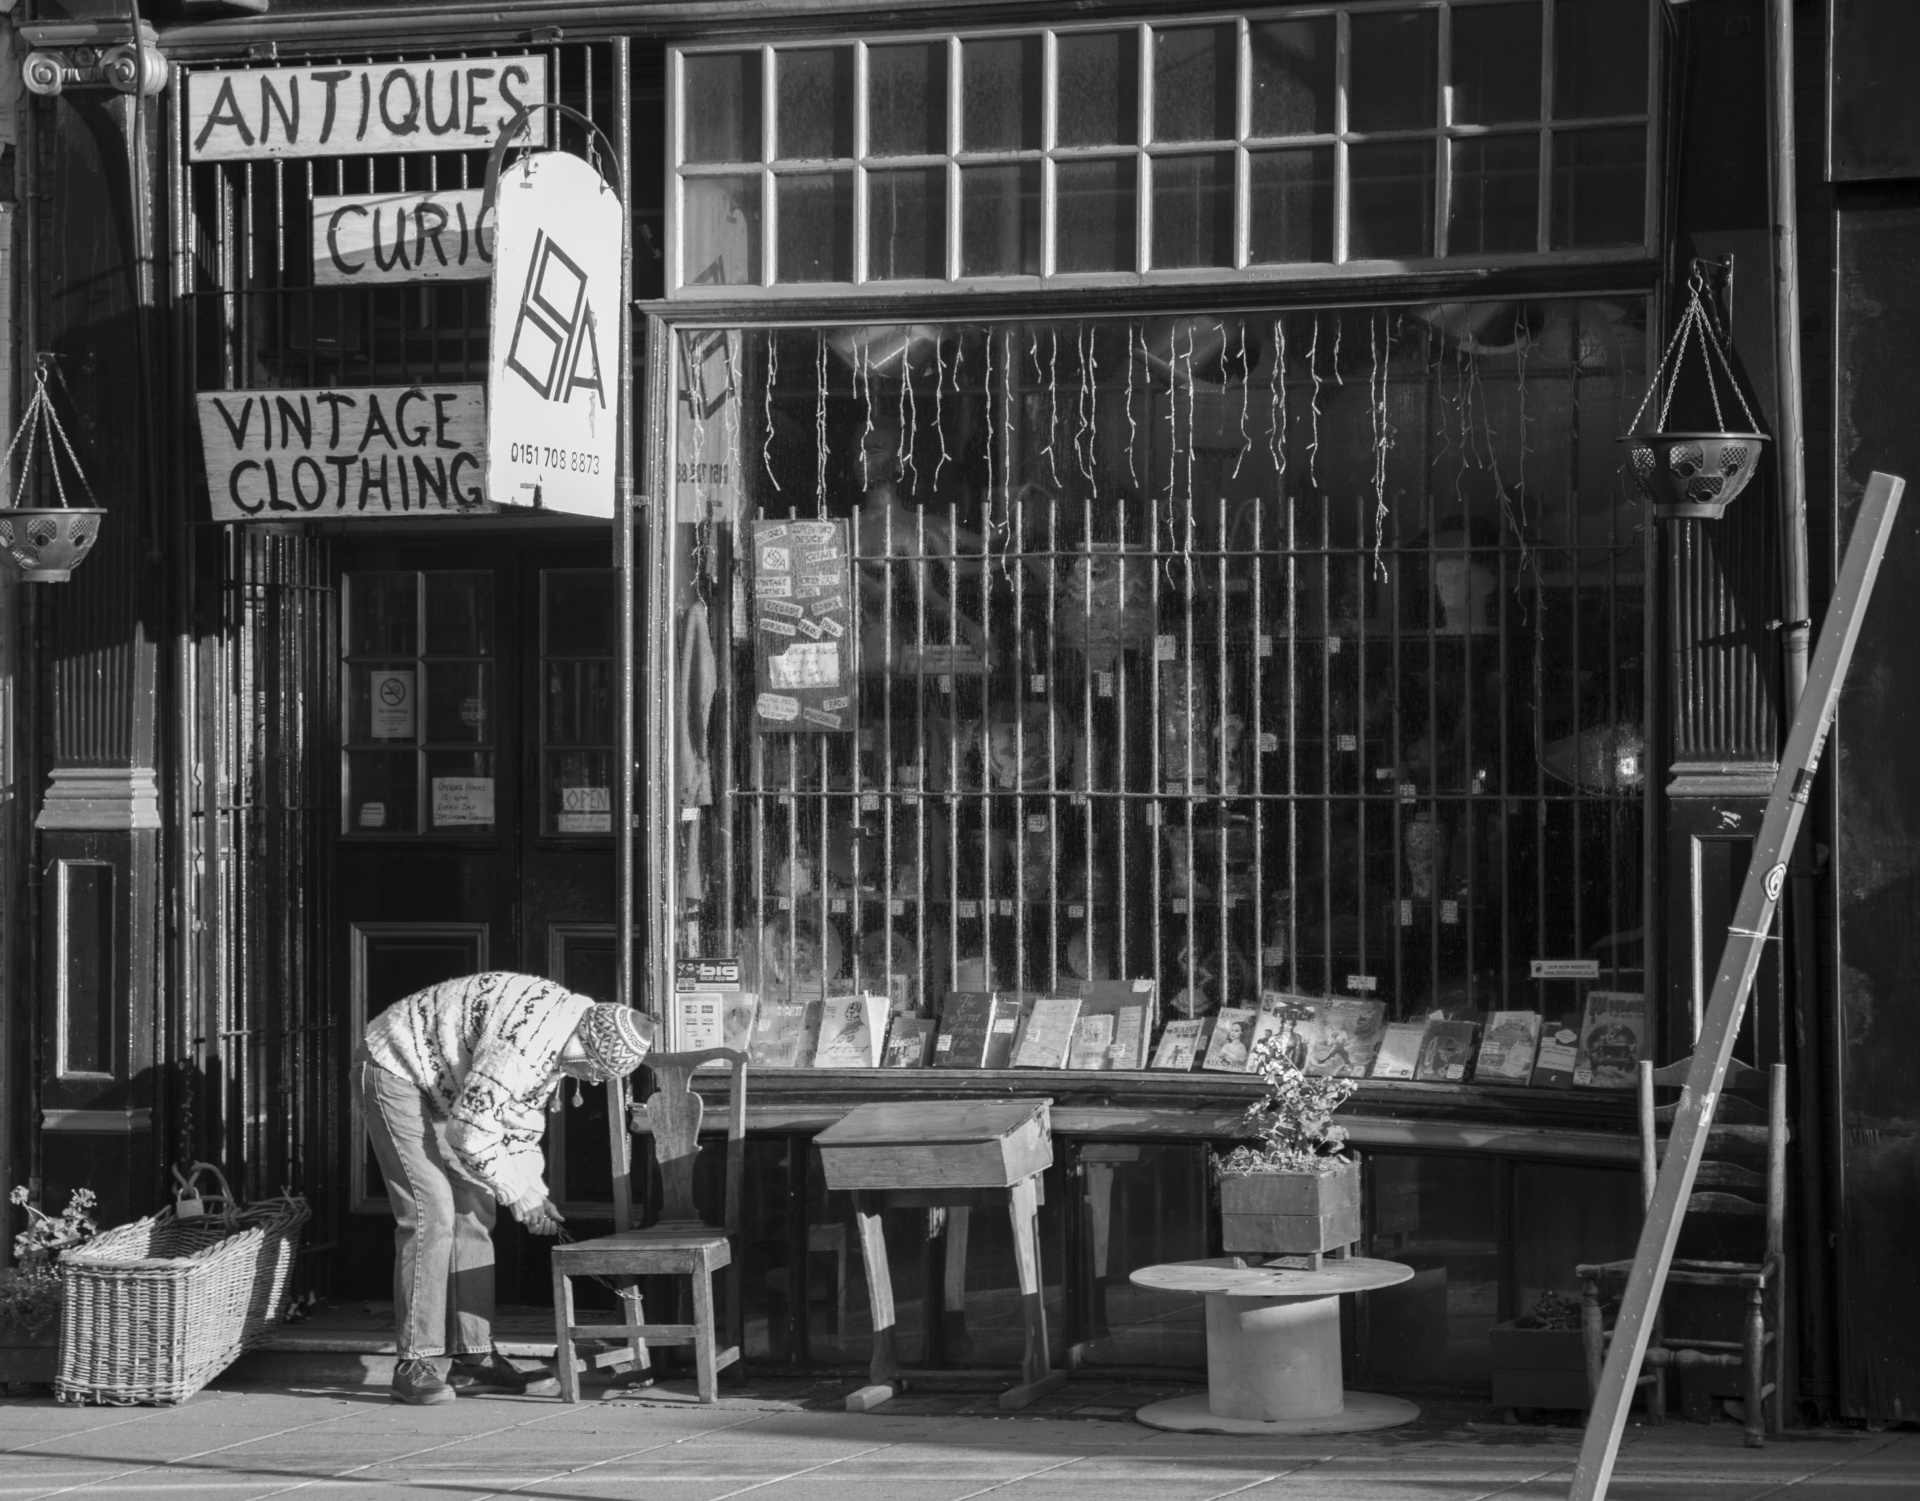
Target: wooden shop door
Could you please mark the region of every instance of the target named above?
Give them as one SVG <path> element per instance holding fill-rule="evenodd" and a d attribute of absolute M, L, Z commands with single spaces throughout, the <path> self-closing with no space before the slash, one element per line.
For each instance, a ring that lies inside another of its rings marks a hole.
<path fill-rule="evenodd" d="M 452 546 L 436 537 L 360 541 L 340 548 L 341 811 L 331 864 L 336 973 L 347 978 L 352 1038 L 385 1007 L 429 983 L 489 968 L 544 974 L 596 998 L 613 999 L 614 819 L 617 582 L 603 534 L 527 536 L 518 526 L 511 537 Z M 578 1224 L 612 1212 L 603 1091 L 595 1089 L 585 1107 L 550 1118 L 549 1184 Z M 391 1219 L 381 1176 L 357 1116 L 350 1132 L 351 1213 L 345 1238 L 342 1292 L 369 1298 L 388 1297 L 392 1260 Z M 549 1286 L 544 1243 L 526 1237 L 503 1209 L 497 1238 L 500 1302 L 546 1304 Z"/>

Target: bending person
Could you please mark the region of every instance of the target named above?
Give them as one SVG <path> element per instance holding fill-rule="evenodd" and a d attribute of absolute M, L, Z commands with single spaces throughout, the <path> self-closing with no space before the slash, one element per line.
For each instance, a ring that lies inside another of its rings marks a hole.
<path fill-rule="evenodd" d="M 493 1345 L 494 1254 L 491 1236 L 499 1203 L 533 1234 L 555 1235 L 563 1223 L 544 1183 L 542 1137 L 562 1076 L 596 1083 L 627 1075 L 643 1061 L 655 1036 L 651 1019 L 627 1006 L 600 1004 L 538 977 L 493 971 L 439 983 L 397 1002 L 372 1021 L 354 1060 L 352 1083 L 395 1213 L 396 1400 L 417 1406 L 452 1401 L 456 1390 L 477 1387 L 522 1393 L 532 1379 L 512 1365 Z"/>

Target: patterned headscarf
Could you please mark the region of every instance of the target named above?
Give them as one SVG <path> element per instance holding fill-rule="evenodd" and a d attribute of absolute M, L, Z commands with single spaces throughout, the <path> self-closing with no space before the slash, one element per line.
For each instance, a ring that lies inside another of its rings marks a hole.
<path fill-rule="evenodd" d="M 628 1006 L 613 1004 L 594 1004 L 581 1018 L 575 1029 L 597 1080 L 601 1081 L 630 1074 L 641 1063 L 653 1044 L 655 1025 L 652 1018 Z"/>

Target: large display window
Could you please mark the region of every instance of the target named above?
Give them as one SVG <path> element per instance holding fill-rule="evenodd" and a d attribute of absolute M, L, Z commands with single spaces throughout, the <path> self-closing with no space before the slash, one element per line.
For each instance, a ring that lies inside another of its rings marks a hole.
<path fill-rule="evenodd" d="M 1343 1001 L 1368 1034 L 1331 1068 L 1369 1074 L 1390 1023 L 1460 1021 L 1482 1033 L 1425 1035 L 1419 1077 L 1464 1079 L 1499 1012 L 1577 1023 L 1598 994 L 1617 997 L 1629 1033 L 1644 989 L 1647 539 L 1614 442 L 1644 388 L 1647 304 L 1630 296 L 1043 321 L 675 329 L 670 450 L 675 547 L 664 582 L 672 731 L 661 738 L 679 835 L 665 879 L 675 958 L 735 957 L 762 1017 L 792 1006 L 798 1049 L 763 1064 L 1244 1068 L 1247 1043 L 1289 1005 Z M 1009 1047 L 1044 1029 L 1048 998 L 1080 997 L 1063 1046 Z M 990 996 L 982 1046 L 956 1000 Z"/>

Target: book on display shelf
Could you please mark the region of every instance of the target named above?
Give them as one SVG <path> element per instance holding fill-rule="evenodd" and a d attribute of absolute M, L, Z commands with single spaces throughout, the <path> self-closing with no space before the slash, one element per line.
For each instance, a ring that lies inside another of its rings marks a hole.
<path fill-rule="evenodd" d="M 1646 999 L 1643 993 L 1595 990 L 1587 995 L 1572 1083 L 1575 1087 L 1620 1090 L 1633 1088 L 1639 1062 L 1649 1055 Z"/>
<path fill-rule="evenodd" d="M 817 1069 L 873 1068 L 879 1066 L 885 1022 L 888 1013 L 886 996 L 862 994 L 826 998 L 822 1011 L 818 1043 L 812 1066 Z"/>
<path fill-rule="evenodd" d="M 1201 1019 L 1177 1019 L 1169 1021 L 1162 1030 L 1152 1061 L 1152 1067 L 1157 1070 L 1191 1072 L 1204 1051 L 1212 1018 Z"/>
<path fill-rule="evenodd" d="M 1541 1014 L 1531 1011 L 1496 1011 L 1489 1016 L 1481 1042 L 1475 1068 L 1475 1079 L 1482 1083 L 1502 1082 L 1525 1085 L 1532 1076 L 1541 1028 Z"/>
<path fill-rule="evenodd" d="M 819 1033 L 822 1002 L 818 1000 L 801 1002 L 766 1000 L 759 1007 L 748 1049 L 750 1063 L 757 1067 L 803 1068 L 811 1065 L 816 1041 Z"/>
<path fill-rule="evenodd" d="M 1116 1017 L 1114 1013 L 1102 1012 L 1078 1017 L 1066 1063 L 1068 1069 L 1081 1071 L 1104 1071 L 1114 1066 L 1111 1058 Z"/>
<path fill-rule="evenodd" d="M 1544 1024 L 1538 1045 L 1534 1065 L 1528 1082 L 1534 1087 L 1566 1089 L 1572 1086 L 1576 1066 L 1579 1060 L 1580 1030 L 1571 1017 Z"/>
<path fill-rule="evenodd" d="M 991 1070 L 1003 1070 L 1011 1067 L 1014 1052 L 1031 1016 L 1035 998 L 1014 992 L 1002 992 L 995 995 L 996 1010 L 989 1026 L 987 1048 L 982 1067 Z"/>
<path fill-rule="evenodd" d="M 996 997 L 989 991 L 954 991 L 943 998 L 932 1062 L 935 1067 L 976 1069 L 984 1066 L 990 1028 L 995 1015 Z"/>
<path fill-rule="evenodd" d="M 929 1061 L 937 1025 L 933 1019 L 897 1014 L 892 1017 L 881 1066 L 889 1069 L 926 1067 Z"/>
<path fill-rule="evenodd" d="M 1036 997 L 1011 1059 L 1011 1066 L 1018 1068 L 1062 1069 L 1066 1067 L 1081 1009 L 1081 998 L 1077 996 Z"/>
<path fill-rule="evenodd" d="M 1307 1042 L 1302 1028 L 1315 1017 L 1318 1002 L 1315 998 L 1288 992 L 1268 990 L 1262 993 L 1250 1049 L 1271 1037 L 1279 1037 L 1282 1054 L 1297 1067 L 1305 1067 L 1307 1056 Z"/>
<path fill-rule="evenodd" d="M 689 1052 L 720 1048 L 725 1045 L 724 1020 L 724 1002 L 729 998 L 716 993 L 684 993 L 673 996 L 676 1027 L 676 1047 L 678 1051 Z"/>
<path fill-rule="evenodd" d="M 1428 1023 L 1414 1075 L 1416 1082 L 1465 1083 L 1470 1076 L 1478 1027 L 1471 1021 L 1436 1019 Z"/>
<path fill-rule="evenodd" d="M 1420 1021 L 1390 1023 L 1383 1029 L 1380 1047 L 1374 1057 L 1370 1077 L 1382 1079 L 1413 1079 L 1429 1023 Z"/>
<path fill-rule="evenodd" d="M 1298 1025 L 1306 1048 L 1305 1071 L 1313 1075 L 1365 1078 L 1379 1049 L 1384 1021 L 1385 1004 L 1381 1001 L 1347 998 L 1334 998 L 1314 1003 L 1313 1016 Z"/>
<path fill-rule="evenodd" d="M 1221 1072 L 1245 1072 L 1249 1065 L 1250 1045 L 1257 1013 L 1253 1008 L 1223 1007 L 1213 1019 L 1215 1023 L 1202 1066 L 1203 1070 Z"/>
<path fill-rule="evenodd" d="M 1151 979 L 1139 978 L 1131 980 L 1086 982 L 1082 988 L 1081 1018 L 1101 1014 L 1110 1014 L 1115 1018 L 1113 1046 L 1123 1050 L 1110 1055 L 1110 1067 L 1116 1069 L 1141 1069 L 1147 1066 L 1152 1017 L 1155 1011 L 1155 985 Z M 1122 1019 L 1130 1014 L 1138 1018 L 1139 1026 Z"/>
<path fill-rule="evenodd" d="M 1109 1068 L 1117 1070 L 1139 1070 L 1148 1067 L 1148 1042 L 1151 1031 L 1151 1015 L 1148 1007 L 1142 1004 L 1122 1006 L 1112 1014 L 1114 1018 L 1113 1039 L 1109 1047 Z"/>

